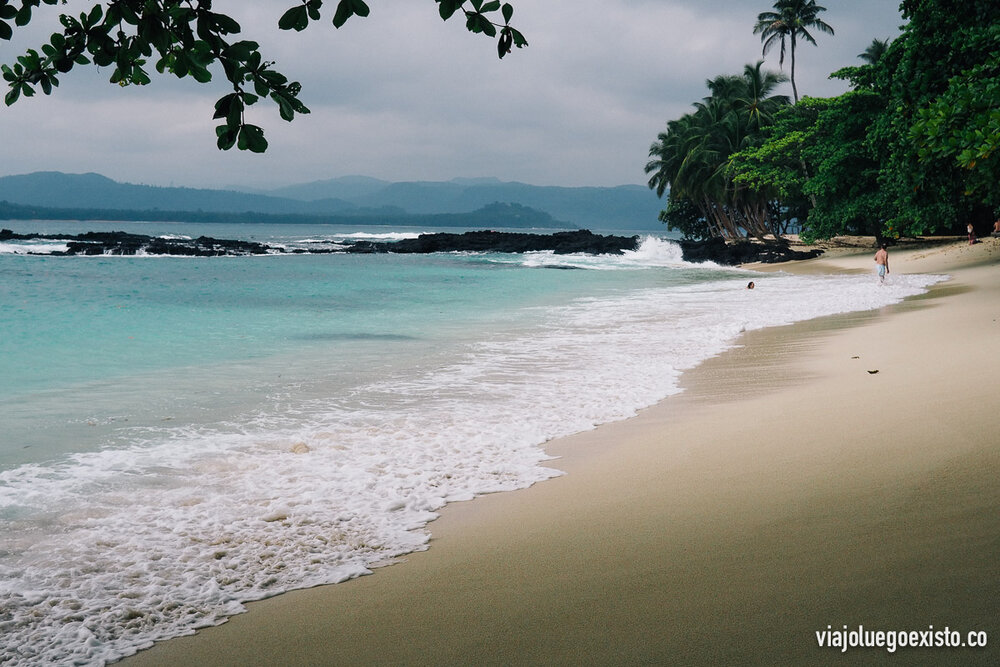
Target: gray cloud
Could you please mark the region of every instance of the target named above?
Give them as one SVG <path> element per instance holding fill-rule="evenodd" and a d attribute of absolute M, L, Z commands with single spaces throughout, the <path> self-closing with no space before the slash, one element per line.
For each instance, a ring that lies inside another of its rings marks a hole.
<path fill-rule="evenodd" d="M 760 39 L 751 33 L 756 14 L 769 8 L 768 2 L 708 0 L 514 0 L 515 22 L 531 43 L 500 62 L 489 39 L 466 32 L 460 20 L 441 21 L 431 0 L 371 0 L 372 16 L 353 20 L 337 31 L 325 20 L 302 33 L 281 33 L 274 26 L 286 3 L 251 0 L 238 3 L 216 2 L 216 10 L 238 13 L 246 38 L 255 39 L 283 73 L 303 84 L 302 98 L 313 112 L 285 124 L 271 104 L 261 103 L 251 109 L 252 121 L 264 126 L 271 146 L 265 156 L 219 151 L 214 146 L 213 100 L 227 92 L 223 80 L 204 86 L 157 75 L 148 87 L 121 89 L 105 82 L 110 73 L 82 70 L 69 74 L 51 97 L 40 96 L 0 110 L 4 158 L 0 172 L 10 174 L 39 170 L 96 171 L 119 180 L 165 185 L 285 184 L 359 173 L 394 180 L 445 180 L 456 176 L 491 176 L 540 184 L 607 185 L 643 182 L 647 149 L 667 120 L 679 116 L 706 93 L 704 80 L 761 59 Z M 817 35 L 818 47 L 800 46 L 797 73 L 800 93 L 823 96 L 843 93 L 844 85 L 826 76 L 841 66 L 858 63 L 856 56 L 875 37 L 894 37 L 901 22 L 895 0 L 826 0 L 824 18 L 836 28 L 837 36 Z M 7 62 L 55 28 L 53 11 L 49 26 L 35 25 L 12 44 L 0 43 L 0 61 Z M 776 50 L 765 59 L 768 68 L 777 69 Z M 70 12 L 90 3 L 71 0 Z"/>

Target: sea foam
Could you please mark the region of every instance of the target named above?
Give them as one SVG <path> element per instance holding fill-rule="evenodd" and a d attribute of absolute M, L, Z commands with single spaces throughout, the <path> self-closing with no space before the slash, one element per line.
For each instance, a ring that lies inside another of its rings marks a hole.
<path fill-rule="evenodd" d="M 494 260 L 520 262 L 529 267 L 557 263 L 586 269 L 654 268 L 698 273 L 700 278 L 542 306 L 512 315 L 509 322 L 464 341 L 449 357 L 395 366 L 341 393 L 280 400 L 281 410 L 264 410 L 229 424 L 144 427 L 131 432 L 131 445 L 75 454 L 58 462 L 20 465 L 0 472 L 0 516 L 5 534 L 0 561 L 0 662 L 7 664 L 103 664 L 161 640 L 220 622 L 243 609 L 243 603 L 292 589 L 349 580 L 399 555 L 428 548 L 427 525 L 445 504 L 493 492 L 519 489 L 560 474 L 543 448 L 545 441 L 633 415 L 640 409 L 677 392 L 682 372 L 734 345 L 740 332 L 843 312 L 878 308 L 920 293 L 943 277 L 898 275 L 882 287 L 870 276 L 800 276 L 752 274 L 758 289 L 745 290 L 746 272 L 684 264 L 675 243 L 647 239 L 636 252 L 604 257 L 534 255 Z"/>

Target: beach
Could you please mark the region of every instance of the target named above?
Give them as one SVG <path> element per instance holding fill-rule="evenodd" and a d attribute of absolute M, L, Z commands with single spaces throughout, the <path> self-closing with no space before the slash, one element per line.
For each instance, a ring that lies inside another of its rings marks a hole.
<path fill-rule="evenodd" d="M 891 273 L 944 273 L 953 277 L 922 296 L 878 311 L 828 317 L 745 334 L 738 348 L 711 359 L 681 377 L 684 390 L 633 418 L 550 442 L 545 449 L 565 475 L 521 490 L 448 505 L 430 526 L 430 548 L 347 583 L 296 591 L 248 605 L 250 610 L 217 627 L 161 643 L 123 661 L 126 665 L 623 664 L 994 664 L 1000 661 L 1000 518 L 1000 354 L 1000 240 L 987 238 L 982 243 L 890 248 Z M 849 630 L 948 632 L 988 634 L 987 647 L 841 648 L 818 646 L 817 633 L 838 631 Z M 802 272 L 873 271 L 872 248 L 861 248 L 763 269 Z"/>

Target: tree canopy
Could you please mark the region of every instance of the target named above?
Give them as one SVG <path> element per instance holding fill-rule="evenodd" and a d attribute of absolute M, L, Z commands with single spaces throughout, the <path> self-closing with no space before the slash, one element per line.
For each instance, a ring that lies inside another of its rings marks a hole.
<path fill-rule="evenodd" d="M 792 85 L 794 102 L 798 103 L 799 97 L 795 81 L 795 60 L 797 40 L 800 38 L 811 44 L 816 45 L 815 37 L 808 30 L 813 29 L 832 35 L 835 29 L 818 17 L 820 13 L 826 11 L 825 7 L 817 5 L 815 0 L 777 0 L 773 7 L 774 11 L 767 11 L 759 14 L 754 29 L 754 34 L 760 34 L 763 45 L 762 54 L 766 55 L 776 43 L 780 44 L 779 67 L 784 63 L 787 38 L 790 54 L 790 80 Z"/>
<path fill-rule="evenodd" d="M 759 237 L 773 232 L 774 217 L 769 203 L 770 193 L 764 189 L 752 190 L 733 180 L 728 169 L 731 156 L 748 146 L 764 127 L 768 126 L 780 108 L 789 104 L 787 96 L 774 94 L 774 88 L 788 78 L 781 74 L 762 70 L 763 61 L 746 65 L 742 75 L 722 75 L 706 82 L 711 95 L 694 105 L 695 111 L 667 124 L 667 131 L 660 134 L 648 153 L 651 159 L 644 170 L 651 175 L 648 183 L 661 197 L 669 186 L 671 205 L 660 217 L 673 229 L 683 229 L 687 235 L 736 237 L 742 230 Z M 696 231 L 690 216 L 695 210 L 707 226 Z"/>
<path fill-rule="evenodd" d="M 767 199 L 772 216 L 797 221 L 804 239 L 826 238 L 839 234 L 863 234 L 889 238 L 964 230 L 967 223 L 983 228 L 1000 212 L 1000 5 L 993 0 L 901 0 L 900 9 L 905 22 L 901 34 L 892 41 L 875 39 L 858 57 L 864 64 L 842 68 L 830 75 L 849 82 L 851 90 L 829 100 L 805 97 L 793 105 L 783 105 L 727 157 L 724 171 L 728 189 L 712 191 L 714 205 L 728 204 L 727 193 L 738 192 L 746 199 Z M 660 218 L 689 236 L 759 235 L 751 226 L 740 224 L 734 234 L 722 232 L 680 175 L 663 169 L 648 184 L 662 194 L 669 187 L 671 195 Z M 674 140 L 671 130 L 686 124 L 685 118 L 670 122 L 651 153 L 659 155 Z"/>
<path fill-rule="evenodd" d="M 4 100 L 7 107 L 39 90 L 48 96 L 59 83 L 59 78 L 81 64 L 113 68 L 109 82 L 121 85 L 145 85 L 151 83 L 151 67 L 161 74 L 168 73 L 204 84 L 214 79 L 212 69 L 218 64 L 233 90 L 217 100 L 213 117 L 221 122 L 216 129 L 218 148 L 265 152 L 267 144 L 262 127 L 246 122 L 245 109 L 266 97 L 277 105 L 280 117 L 287 121 L 310 111 L 299 98 L 302 86 L 274 68 L 275 62 L 266 60 L 255 41 L 238 38 L 242 28 L 232 16 L 213 11 L 211 0 L 113 0 L 95 3 L 77 16 L 59 15 L 62 30 L 51 35 L 49 42 L 0 67 L 9 88 Z M 440 17 L 445 21 L 458 14 L 465 17 L 467 30 L 496 39 L 498 56 L 502 58 L 514 48 L 528 46 L 525 37 L 510 24 L 514 10 L 512 5 L 495 0 L 435 0 Z M 43 5 L 65 4 L 66 0 L 0 0 L 0 40 L 11 40 L 15 30 L 37 20 L 36 11 Z M 324 0 L 302 0 L 277 18 L 278 29 L 301 31 L 324 16 Z M 338 29 L 354 16 L 367 17 L 371 11 L 365 0 L 339 0 L 328 4 L 334 7 L 332 23 Z"/>

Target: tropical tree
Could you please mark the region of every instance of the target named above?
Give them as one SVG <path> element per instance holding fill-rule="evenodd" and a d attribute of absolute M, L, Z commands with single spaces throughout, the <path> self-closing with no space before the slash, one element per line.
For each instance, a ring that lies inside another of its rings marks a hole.
<path fill-rule="evenodd" d="M 769 124 L 779 108 L 789 105 L 787 96 L 773 94 L 774 89 L 788 78 L 780 73 L 761 71 L 762 61 L 752 65 L 746 65 L 742 75 L 720 75 L 706 82 L 710 95 L 694 105 L 694 111 L 667 123 L 667 129 L 650 148 L 650 159 L 645 169 L 650 176 L 648 184 L 661 197 L 669 190 L 668 204 L 659 217 L 672 229 L 680 229 L 686 236 L 735 238 L 750 235 L 763 239 L 766 234 L 776 234 L 769 192 L 751 189 L 734 182 L 728 172 L 729 158 L 744 148 Z"/>
<path fill-rule="evenodd" d="M 799 104 L 784 108 L 771 126 L 765 129 L 763 142 L 732 157 L 730 171 L 734 181 L 755 189 L 773 188 L 780 199 L 782 209 L 799 220 L 801 238 L 808 241 L 838 234 L 881 235 L 885 227 L 883 194 L 878 184 L 879 161 L 866 144 L 868 126 L 883 108 L 881 97 L 870 90 L 857 90 L 829 99 L 804 97 Z"/>
<path fill-rule="evenodd" d="M 994 0 L 901 0 L 900 8 L 906 23 L 875 67 L 874 89 L 884 97 L 883 112 L 875 118 L 868 131 L 868 141 L 882 162 L 878 181 L 891 206 L 886 221 L 906 236 L 964 229 L 969 222 L 986 227 L 1000 198 L 1000 139 L 1000 89 L 997 85 L 1000 75 L 1000 5 Z"/>
<path fill-rule="evenodd" d="M 779 67 L 783 66 L 786 50 L 786 40 L 789 46 L 790 56 L 790 80 L 792 85 L 794 101 L 798 103 L 799 97 L 795 80 L 795 58 L 797 42 L 800 38 L 814 45 L 817 43 L 809 30 L 813 29 L 833 35 L 834 29 L 817 16 L 827 9 L 816 4 L 815 0 L 777 0 L 773 6 L 774 11 L 763 12 L 758 15 L 753 34 L 760 34 L 763 45 L 762 54 L 766 55 L 775 44 L 780 44 Z"/>
<path fill-rule="evenodd" d="M 52 33 L 49 43 L 28 51 L 13 64 L 0 66 L 9 90 L 4 99 L 7 106 L 40 90 L 48 96 L 59 83 L 58 77 L 71 71 L 75 66 L 91 64 L 111 70 L 110 82 L 123 86 L 150 84 L 150 64 L 159 72 L 206 83 L 213 79 L 212 66 L 219 65 L 233 90 L 216 101 L 214 118 L 223 122 L 216 129 L 218 147 L 264 152 L 268 146 L 261 127 L 245 122 L 245 109 L 263 98 L 270 98 L 278 107 L 280 116 L 287 121 L 310 111 L 299 99 L 301 86 L 273 68 L 274 63 L 266 60 L 255 41 L 236 39 L 242 28 L 231 16 L 213 11 L 212 0 L 112 0 L 96 3 L 78 16 L 60 15 L 61 32 Z M 495 38 L 500 59 L 514 48 L 528 45 L 522 34 L 510 24 L 514 7 L 499 0 L 435 0 L 442 20 L 459 14 L 465 17 L 467 30 Z M 22 28 L 36 19 L 32 11 L 44 5 L 65 4 L 65 0 L 0 0 L 0 40 L 11 40 L 15 28 Z M 301 31 L 321 18 L 324 0 L 301 0 L 278 18 L 278 29 Z M 354 16 L 367 17 L 371 10 L 364 0 L 337 0 L 332 22 L 338 29 Z"/>
<path fill-rule="evenodd" d="M 889 43 L 888 39 L 882 40 L 875 38 L 863 52 L 856 56 L 870 65 L 876 64 L 885 54 L 888 48 Z"/>

